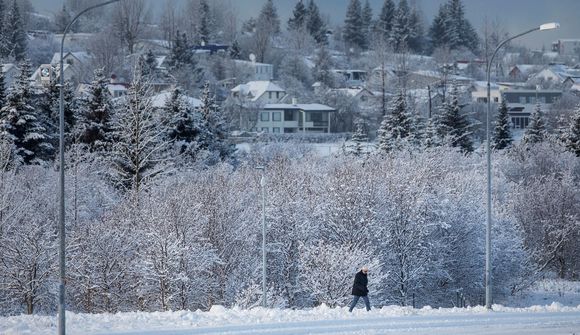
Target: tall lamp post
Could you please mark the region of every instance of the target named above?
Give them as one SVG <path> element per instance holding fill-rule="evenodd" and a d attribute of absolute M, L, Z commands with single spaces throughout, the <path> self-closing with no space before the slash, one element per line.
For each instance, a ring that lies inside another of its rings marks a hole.
<path fill-rule="evenodd" d="M 265 167 L 263 166 L 259 166 L 255 168 L 261 171 L 261 178 L 260 182 L 262 197 L 262 289 L 263 293 L 262 298 L 262 305 L 265 309 L 266 305 L 266 297 L 267 293 L 266 284 L 266 227 L 266 213 L 265 215 L 266 202 L 265 191 L 266 181 L 264 173 Z"/>
<path fill-rule="evenodd" d="M 59 71 L 60 75 L 59 85 L 60 89 L 59 116 L 59 163 L 60 169 L 59 192 L 60 201 L 59 212 L 59 259 L 59 293 L 58 312 L 59 316 L 58 325 L 58 335 L 65 335 L 66 331 L 65 310 L 65 224 L 65 194 L 64 141 L 64 113 L 63 100 L 64 78 L 64 63 L 63 59 L 64 49 L 64 43 L 67 33 L 80 16 L 93 9 L 117 2 L 122 0 L 112 0 L 89 7 L 78 13 L 67 25 L 64 30 L 61 42 L 60 57 L 60 67 Z"/>
<path fill-rule="evenodd" d="M 492 223 L 491 210 L 491 161 L 490 138 L 490 126 L 491 104 L 491 99 L 490 76 L 491 66 L 496 55 L 500 48 L 510 41 L 530 33 L 537 31 L 551 30 L 559 28 L 559 23 L 546 23 L 509 38 L 503 41 L 497 46 L 487 64 L 487 106 L 486 129 L 486 145 L 487 167 L 487 209 L 486 232 L 486 247 L 485 270 L 486 309 L 491 309 L 492 297 L 491 264 L 491 227 Z"/>

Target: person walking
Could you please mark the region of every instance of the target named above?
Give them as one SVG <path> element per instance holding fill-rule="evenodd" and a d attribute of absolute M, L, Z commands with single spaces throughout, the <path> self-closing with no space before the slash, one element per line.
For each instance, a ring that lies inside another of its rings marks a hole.
<path fill-rule="evenodd" d="M 354 282 L 352 290 L 353 299 L 350 305 L 349 312 L 351 312 L 357 304 L 360 298 L 362 297 L 364 301 L 367 311 L 370 311 L 370 303 L 368 297 L 368 292 L 369 292 L 367 287 L 368 283 L 368 278 L 367 276 L 369 271 L 366 266 L 362 267 L 360 271 L 356 273 Z"/>

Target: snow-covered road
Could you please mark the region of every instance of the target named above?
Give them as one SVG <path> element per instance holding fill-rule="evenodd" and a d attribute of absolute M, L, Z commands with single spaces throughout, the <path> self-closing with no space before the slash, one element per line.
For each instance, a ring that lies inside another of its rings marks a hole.
<path fill-rule="evenodd" d="M 462 309 L 415 309 L 390 306 L 368 312 L 358 309 L 352 315 L 344 308 L 329 308 L 324 306 L 306 310 L 284 310 L 255 308 L 251 310 L 231 309 L 216 306 L 207 312 L 198 311 L 194 312 L 185 311 L 156 313 L 127 313 L 90 315 L 67 313 L 67 334 L 164 335 L 189 335 L 210 334 L 215 335 L 248 334 L 296 335 L 313 334 L 418 334 L 441 335 L 445 334 L 504 335 L 520 334 L 533 335 L 580 335 L 580 307 L 564 307 L 558 304 L 547 306 L 537 306 L 526 308 L 510 308 L 494 305 L 494 311 L 490 312 L 481 307 Z M 0 318 L 0 334 L 12 335 L 29 334 L 54 334 L 56 330 L 56 318 L 45 316 L 18 316 L 16 317 Z"/>

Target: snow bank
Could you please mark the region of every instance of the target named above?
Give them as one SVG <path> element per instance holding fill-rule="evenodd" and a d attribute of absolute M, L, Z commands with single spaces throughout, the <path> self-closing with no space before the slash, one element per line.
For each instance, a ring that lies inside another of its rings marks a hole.
<path fill-rule="evenodd" d="M 414 309 L 409 307 L 387 306 L 367 312 L 362 309 L 355 310 L 351 315 L 346 307 L 330 308 L 323 305 L 317 308 L 300 310 L 255 308 L 250 310 L 235 308 L 228 309 L 221 306 L 213 306 L 208 312 L 196 311 L 156 312 L 152 313 L 136 312 L 109 314 L 78 314 L 67 312 L 67 333 L 72 335 L 77 334 L 108 334 L 112 333 L 165 330 L 182 330 L 203 327 L 234 325 L 257 325 L 262 324 L 315 321 L 326 321 L 355 319 L 400 318 L 405 318 L 413 316 L 423 316 L 444 317 L 454 315 L 473 315 L 490 313 L 482 306 L 463 308 L 437 308 L 425 307 L 421 309 Z M 18 316 L 0 318 L 0 334 L 10 335 L 33 334 L 56 334 L 57 320 L 55 316 L 22 315 Z M 510 313 L 560 313 L 569 312 L 580 313 L 580 304 L 576 307 L 566 307 L 559 303 L 552 303 L 551 305 L 516 308 L 493 305 L 493 314 Z"/>

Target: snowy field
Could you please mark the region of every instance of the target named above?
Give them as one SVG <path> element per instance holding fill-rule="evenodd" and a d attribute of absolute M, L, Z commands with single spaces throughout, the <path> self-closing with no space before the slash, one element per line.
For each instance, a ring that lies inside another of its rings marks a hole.
<path fill-rule="evenodd" d="M 489 312 L 482 307 L 459 309 L 434 309 L 428 308 L 418 309 L 390 306 L 368 312 L 358 308 L 351 315 L 346 308 L 329 308 L 325 306 L 304 310 L 287 310 L 255 308 L 251 310 L 231 309 L 215 306 L 209 312 L 200 312 L 126 313 L 93 315 L 67 313 L 67 334 L 166 335 L 209 334 L 261 334 L 284 335 L 315 334 L 422 334 L 436 335 L 451 334 L 497 335 L 518 334 L 535 335 L 539 334 L 564 335 L 580 334 L 580 305 L 576 307 L 566 307 L 558 303 L 545 306 L 536 306 L 525 308 L 511 308 L 495 305 L 493 311 Z M 56 334 L 56 318 L 44 316 L 17 316 L 13 317 L 0 318 L 0 334 L 6 335 L 27 334 Z"/>

